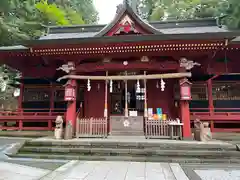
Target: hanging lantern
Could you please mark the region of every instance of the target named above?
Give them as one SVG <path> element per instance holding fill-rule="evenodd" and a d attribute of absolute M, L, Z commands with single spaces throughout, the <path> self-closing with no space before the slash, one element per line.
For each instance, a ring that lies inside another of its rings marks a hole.
<path fill-rule="evenodd" d="M 186 79 L 182 79 L 180 82 L 180 88 L 181 100 L 190 100 L 192 99 L 191 94 L 191 83 L 185 78 Z"/>
<path fill-rule="evenodd" d="M 161 91 L 164 91 L 165 89 L 165 84 L 166 84 L 163 80 L 162 78 L 161 80 Z"/>
<path fill-rule="evenodd" d="M 113 82 L 114 81 L 110 80 L 110 93 L 112 93 L 113 89 Z"/>
<path fill-rule="evenodd" d="M 76 100 L 76 91 L 75 86 L 73 86 L 70 82 L 72 81 L 68 81 L 68 82 L 65 87 L 65 93 L 64 100 L 67 101 L 72 101 Z"/>
<path fill-rule="evenodd" d="M 140 85 L 139 80 L 137 80 L 136 91 L 138 93 L 140 93 Z"/>
<path fill-rule="evenodd" d="M 87 84 L 87 91 L 90 91 L 91 90 L 90 79 L 88 79 Z"/>

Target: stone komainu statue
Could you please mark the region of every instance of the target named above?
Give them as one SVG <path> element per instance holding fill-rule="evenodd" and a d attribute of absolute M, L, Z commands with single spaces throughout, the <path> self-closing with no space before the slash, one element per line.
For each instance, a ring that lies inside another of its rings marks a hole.
<path fill-rule="evenodd" d="M 56 120 L 55 121 L 56 127 L 55 125 L 55 130 L 54 134 L 56 139 L 62 139 L 63 129 L 63 120 L 62 116 L 57 116 Z"/>
<path fill-rule="evenodd" d="M 208 141 L 212 139 L 211 130 L 210 132 L 209 123 L 207 122 L 202 122 L 198 119 L 197 118 L 194 122 L 194 129 L 195 127 L 194 135 L 194 139 L 198 141 Z"/>

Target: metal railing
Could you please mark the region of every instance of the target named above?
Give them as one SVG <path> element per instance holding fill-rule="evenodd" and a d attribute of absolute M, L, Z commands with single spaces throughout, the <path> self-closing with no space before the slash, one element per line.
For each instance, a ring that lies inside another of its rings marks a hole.
<path fill-rule="evenodd" d="M 107 123 L 108 123 L 106 118 L 79 118 L 77 119 L 76 136 L 77 138 L 84 137 L 98 137 L 105 138 L 108 136 Z"/>
<path fill-rule="evenodd" d="M 148 138 L 159 138 L 181 139 L 182 137 L 182 125 L 184 124 L 178 123 L 177 124 L 175 120 L 160 120 L 150 119 L 146 119 L 145 122 L 145 137 Z"/>

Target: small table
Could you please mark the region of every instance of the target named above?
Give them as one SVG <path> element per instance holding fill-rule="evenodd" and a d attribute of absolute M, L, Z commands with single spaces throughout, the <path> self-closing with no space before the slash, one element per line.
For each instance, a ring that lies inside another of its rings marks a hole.
<path fill-rule="evenodd" d="M 182 139 L 182 129 L 183 123 L 173 122 L 168 123 L 169 126 L 170 138 L 173 139 L 177 138 Z M 174 127 L 177 127 L 177 131 L 179 128 L 179 135 L 174 136 Z"/>

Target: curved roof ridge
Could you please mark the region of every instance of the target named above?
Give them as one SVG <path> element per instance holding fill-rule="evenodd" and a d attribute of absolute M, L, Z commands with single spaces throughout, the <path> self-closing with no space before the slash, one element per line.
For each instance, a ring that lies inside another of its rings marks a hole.
<path fill-rule="evenodd" d="M 147 30 L 148 31 L 153 34 L 161 34 L 161 32 L 155 28 L 147 22 L 146 22 L 140 17 L 135 13 L 129 5 L 128 3 L 126 3 L 118 5 L 116 14 L 113 20 L 107 25 L 98 33 L 94 36 L 99 37 L 106 35 L 120 20 L 121 20 L 125 14 L 131 16 L 142 28 Z"/>

